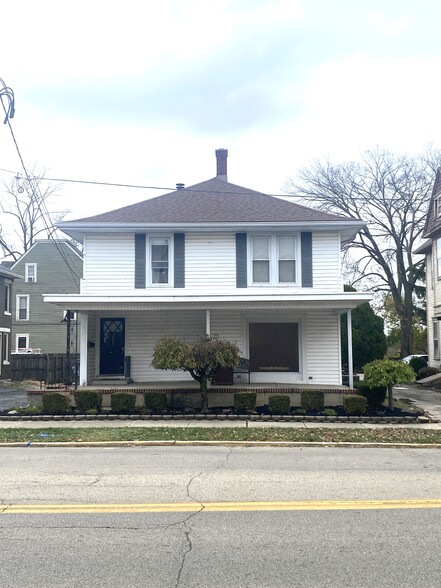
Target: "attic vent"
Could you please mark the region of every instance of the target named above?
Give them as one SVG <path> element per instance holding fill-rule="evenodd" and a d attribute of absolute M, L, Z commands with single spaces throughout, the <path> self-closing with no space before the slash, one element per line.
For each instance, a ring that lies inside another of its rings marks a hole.
<path fill-rule="evenodd" d="M 181 190 L 185 189 L 185 184 L 183 183 L 176 183 L 176 190 Z"/>

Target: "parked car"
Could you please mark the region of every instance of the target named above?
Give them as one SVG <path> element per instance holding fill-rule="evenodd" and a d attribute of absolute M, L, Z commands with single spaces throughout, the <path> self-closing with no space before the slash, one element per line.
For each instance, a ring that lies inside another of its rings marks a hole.
<path fill-rule="evenodd" d="M 428 363 L 428 355 L 420 354 L 411 354 L 413 355 L 409 355 L 403 358 L 402 361 L 409 364 L 412 359 L 416 358 L 420 358 L 425 361 L 425 365 L 429 364 Z"/>

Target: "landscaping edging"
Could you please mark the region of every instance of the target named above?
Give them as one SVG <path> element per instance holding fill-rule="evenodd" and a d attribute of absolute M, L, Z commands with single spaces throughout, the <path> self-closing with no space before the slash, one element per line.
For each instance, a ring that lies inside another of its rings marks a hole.
<path fill-rule="evenodd" d="M 405 424 L 414 423 L 423 424 L 432 421 L 428 417 L 419 415 L 390 417 L 348 416 L 329 417 L 322 415 L 313 416 L 297 415 L 266 415 L 202 414 L 155 414 L 141 415 L 137 414 L 129 415 L 107 414 L 93 415 L 80 414 L 52 415 L 6 415 L 0 416 L 0 421 L 89 421 L 138 420 L 165 421 L 169 420 L 204 421 L 228 421 L 235 422 L 239 421 L 276 422 L 311 422 L 334 423 L 352 423 Z"/>

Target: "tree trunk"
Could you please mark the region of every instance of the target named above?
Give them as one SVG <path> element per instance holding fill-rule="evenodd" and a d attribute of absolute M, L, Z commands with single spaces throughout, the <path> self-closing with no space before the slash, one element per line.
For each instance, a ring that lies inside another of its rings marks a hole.
<path fill-rule="evenodd" d="M 207 376 L 201 376 L 200 379 L 201 404 L 202 413 L 203 412 L 207 412 L 208 410 L 208 380 Z"/>
<path fill-rule="evenodd" d="M 405 308 L 403 314 L 400 318 L 400 347 L 401 357 L 404 357 L 413 353 L 413 309 Z"/>
<path fill-rule="evenodd" d="M 393 410 L 393 384 L 389 384 L 388 387 L 388 408 L 391 410 Z"/>

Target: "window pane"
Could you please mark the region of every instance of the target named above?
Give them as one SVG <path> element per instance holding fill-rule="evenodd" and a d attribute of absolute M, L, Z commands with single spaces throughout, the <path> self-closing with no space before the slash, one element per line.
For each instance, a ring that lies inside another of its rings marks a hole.
<path fill-rule="evenodd" d="M 21 320 L 26 320 L 28 316 L 28 301 L 27 297 L 21 296 L 19 298 L 19 307 L 18 318 Z"/>
<path fill-rule="evenodd" d="M 269 283 L 269 261 L 253 261 L 253 283 Z"/>
<path fill-rule="evenodd" d="M 279 237 L 279 260 L 291 260 L 295 259 L 295 241 L 294 237 Z"/>
<path fill-rule="evenodd" d="M 255 372 L 259 371 L 264 372 L 299 372 L 299 366 L 298 323 L 250 323 L 249 328 L 250 362 L 250 369 Z"/>
<path fill-rule="evenodd" d="M 26 349 L 27 347 L 27 338 L 25 337 L 18 337 L 18 340 L 17 345 L 18 349 Z"/>
<path fill-rule="evenodd" d="M 152 279 L 152 283 L 157 284 L 164 283 L 168 283 L 168 269 L 169 264 L 168 262 L 169 250 L 168 239 L 154 239 L 151 243 L 151 259 Z"/>
<path fill-rule="evenodd" d="M 288 283 L 295 283 L 295 261 L 279 261 L 279 282 Z"/>
<path fill-rule="evenodd" d="M 269 260 L 269 239 L 266 237 L 253 238 L 253 260 Z"/>

